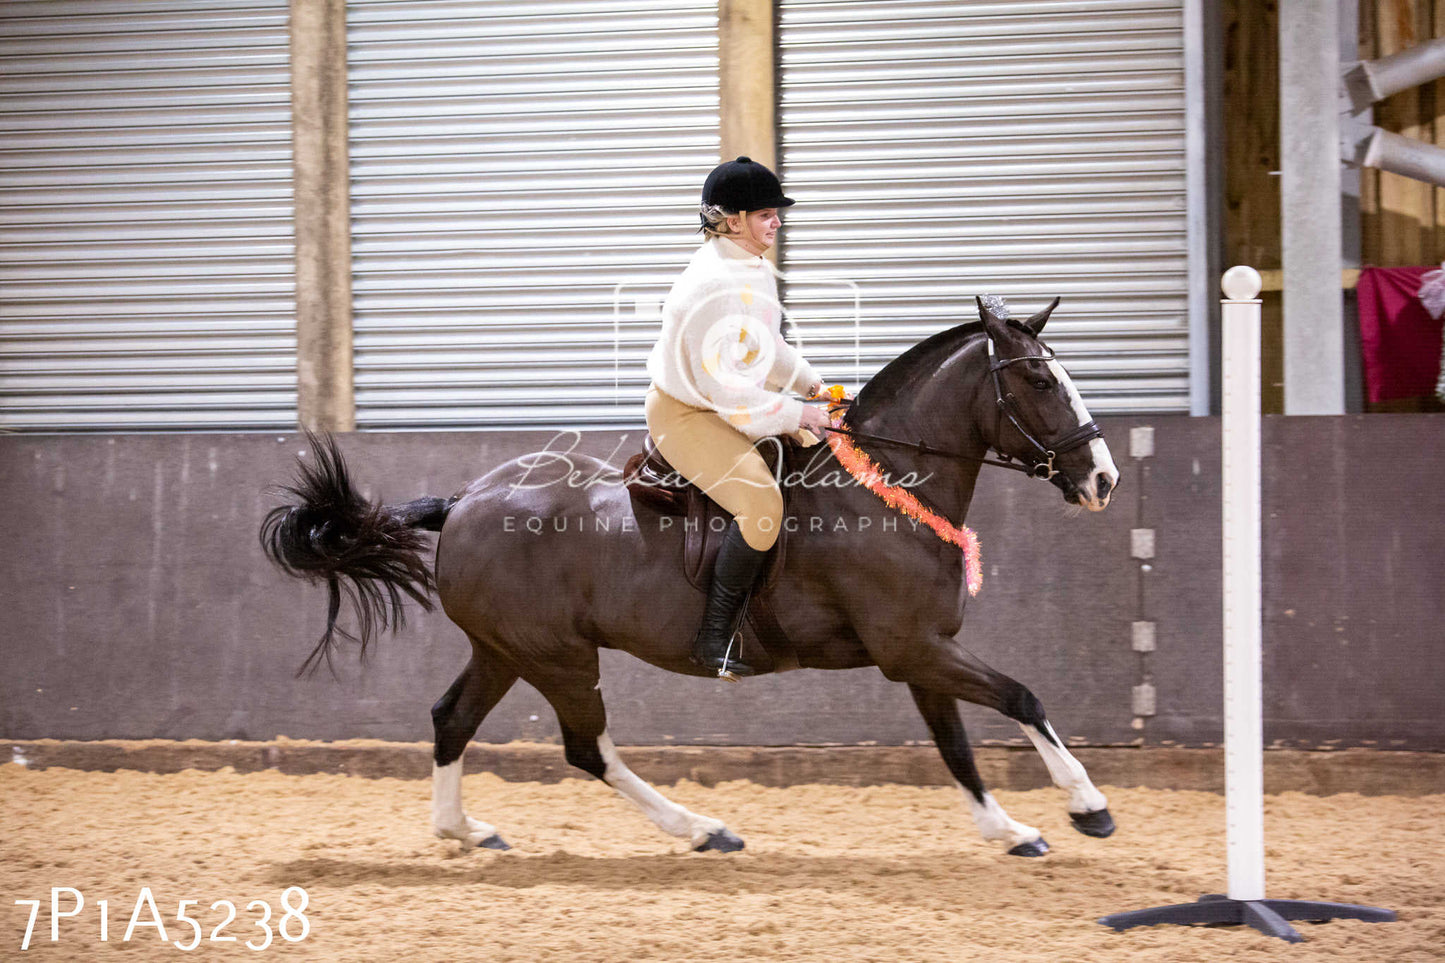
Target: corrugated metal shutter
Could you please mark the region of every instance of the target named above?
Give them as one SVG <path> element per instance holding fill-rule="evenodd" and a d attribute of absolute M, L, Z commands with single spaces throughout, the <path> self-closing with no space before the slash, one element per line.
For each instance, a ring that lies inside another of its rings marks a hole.
<path fill-rule="evenodd" d="M 930 333 L 976 316 L 974 293 L 1000 293 L 1022 311 L 1036 310 L 1057 294 L 1065 299 L 1047 331 L 1094 413 L 1189 411 L 1185 165 L 1183 0 L 1010 0 L 1006 2 L 877 2 L 781 0 L 781 157 L 786 189 L 797 201 L 783 233 L 786 271 L 834 273 L 857 282 L 862 300 L 861 377 Z M 801 284 L 790 284 L 789 306 L 807 353 L 828 378 L 854 379 L 853 327 L 849 302 Z"/>
<path fill-rule="evenodd" d="M 717 17 L 715 0 L 601 0 L 481 2 L 359 0 L 348 5 L 357 410 L 362 427 L 437 426 L 639 425 L 646 353 L 657 336 L 658 320 L 635 310 L 671 282 L 701 239 L 694 232 L 698 191 L 718 156 Z M 613 350 L 617 285 L 626 284 L 620 355 Z M 661 276 L 646 298 L 632 281 L 646 275 Z"/>
<path fill-rule="evenodd" d="M 287 4 L 284 0 L 54 0 L 45 2 L 0 3 L 0 330 L 0 424 L 7 428 L 68 429 L 291 426 L 295 424 L 295 343 Z"/>

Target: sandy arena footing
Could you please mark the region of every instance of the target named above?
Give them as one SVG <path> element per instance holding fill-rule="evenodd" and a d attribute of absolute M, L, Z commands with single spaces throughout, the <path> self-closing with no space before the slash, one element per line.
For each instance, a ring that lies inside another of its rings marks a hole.
<path fill-rule="evenodd" d="M 1042 859 L 1011 858 L 978 837 L 960 793 L 951 787 L 676 782 L 666 794 L 692 809 L 722 819 L 748 843 L 744 853 L 692 854 L 597 781 L 509 782 L 491 773 L 468 776 L 463 788 L 471 814 L 494 824 L 514 847 L 510 852 L 469 851 L 431 837 L 426 781 L 260 771 L 104 772 L 0 766 L 5 831 L 0 834 L 0 957 L 15 959 L 29 911 L 17 898 L 43 901 L 28 955 L 43 959 L 176 959 L 179 951 L 147 926 L 122 939 L 143 886 L 149 888 L 170 940 L 189 943 L 193 931 L 175 918 L 182 899 L 209 937 L 232 902 L 238 915 L 219 935 L 238 937 L 237 943 L 202 942 L 206 957 L 250 957 L 264 900 L 274 933 L 288 886 L 306 890 L 307 936 L 292 944 L 275 935 L 268 952 L 324 960 L 585 960 L 990 961 L 1435 960 L 1445 944 L 1445 851 L 1438 819 L 1445 796 L 1273 794 L 1266 798 L 1268 889 L 1272 897 L 1325 899 L 1385 906 L 1400 913 L 1396 923 L 1338 922 L 1301 928 L 1308 942 L 1293 947 L 1250 930 L 1160 927 L 1113 933 L 1094 921 L 1111 912 L 1195 899 L 1224 887 L 1224 799 L 1210 792 L 1104 786 L 1120 829 L 1110 840 L 1087 838 L 1070 829 L 1063 793 L 1052 789 L 996 793 L 1011 816 L 1042 829 L 1054 852 Z M 50 888 L 65 886 L 83 892 L 87 905 L 50 940 Z M 99 900 L 108 900 L 109 943 L 98 942 Z"/>

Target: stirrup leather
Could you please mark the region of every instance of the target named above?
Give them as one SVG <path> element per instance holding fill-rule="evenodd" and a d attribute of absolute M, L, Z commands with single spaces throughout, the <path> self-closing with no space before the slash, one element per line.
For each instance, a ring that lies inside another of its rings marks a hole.
<path fill-rule="evenodd" d="M 722 680 L 729 682 L 736 683 L 740 681 L 739 677 L 729 670 L 728 666 L 732 659 L 732 655 L 735 643 L 740 653 L 741 649 L 741 631 L 736 631 L 731 638 L 723 655 L 721 664 L 718 670 L 717 677 Z"/>

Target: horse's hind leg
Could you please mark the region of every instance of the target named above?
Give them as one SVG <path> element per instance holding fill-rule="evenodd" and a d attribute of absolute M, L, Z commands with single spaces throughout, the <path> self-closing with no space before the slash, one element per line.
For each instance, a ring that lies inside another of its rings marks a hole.
<path fill-rule="evenodd" d="M 432 710 L 435 734 L 432 808 L 434 831 L 439 838 L 461 840 L 465 847 L 510 849 L 493 826 L 466 815 L 461 790 L 464 750 L 485 716 L 502 698 L 516 681 L 516 675 L 474 642 L 472 659 Z"/>
<path fill-rule="evenodd" d="M 1009 846 L 1008 854 L 1021 856 L 1042 856 L 1050 849 L 1038 829 L 1014 821 L 986 790 L 976 766 L 957 707 L 956 700 L 951 696 L 910 684 L 909 688 L 915 702 L 933 736 L 939 752 L 958 785 L 968 794 L 975 824 L 985 840 L 1003 842 Z"/>
<path fill-rule="evenodd" d="M 744 843 L 719 820 L 697 814 L 670 800 L 630 770 L 620 758 L 606 730 L 606 714 L 600 690 L 594 651 L 592 666 L 587 676 L 543 681 L 526 680 L 538 688 L 557 712 L 568 763 L 603 781 L 636 806 L 663 831 L 673 836 L 686 839 L 694 850 L 730 852 L 744 849 Z"/>

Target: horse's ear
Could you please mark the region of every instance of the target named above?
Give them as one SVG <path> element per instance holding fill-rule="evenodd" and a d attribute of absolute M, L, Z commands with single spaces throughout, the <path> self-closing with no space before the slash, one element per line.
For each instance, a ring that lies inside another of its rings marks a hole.
<path fill-rule="evenodd" d="M 991 336 L 998 337 L 1007 329 L 1006 311 L 1000 311 L 994 306 L 1001 303 L 1000 299 L 992 296 L 976 296 L 976 300 L 980 319 Z"/>
<path fill-rule="evenodd" d="M 1061 298 L 1056 297 L 1045 307 L 1022 323 L 1037 336 L 1041 333 L 1050 315 L 1060 302 Z"/>
<path fill-rule="evenodd" d="M 976 295 L 975 299 L 978 308 L 980 320 L 986 322 L 990 320 L 1002 320 L 997 316 L 991 308 L 990 302 L 995 301 L 995 298 L 990 297 L 986 300 L 984 296 L 980 296 Z"/>

